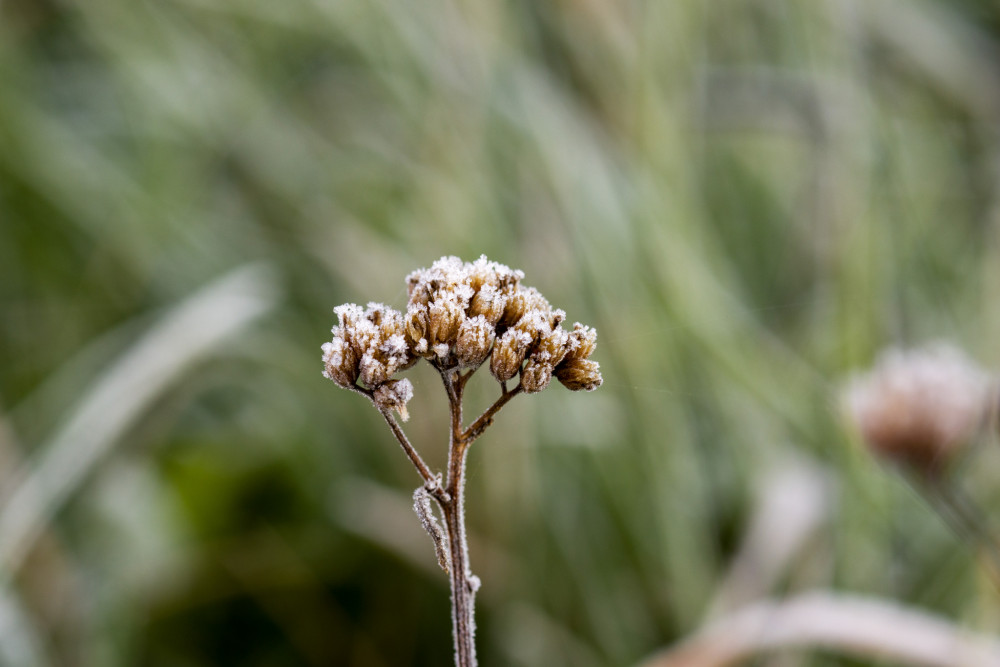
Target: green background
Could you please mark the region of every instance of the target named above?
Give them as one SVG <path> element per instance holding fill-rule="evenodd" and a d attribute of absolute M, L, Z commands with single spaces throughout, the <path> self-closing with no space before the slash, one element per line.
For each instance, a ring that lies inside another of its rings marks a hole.
<path fill-rule="evenodd" d="M 24 558 L 2 563 L 5 660 L 63 665 L 446 665 L 452 659 L 447 582 L 409 506 L 418 479 L 374 409 L 321 377 L 320 350 L 342 302 L 406 304 L 405 275 L 447 254 L 511 264 L 569 317 L 597 327 L 604 386 L 590 395 L 552 388 L 514 401 L 470 453 L 468 512 L 473 570 L 481 577 L 478 644 L 482 665 L 626 666 L 694 631 L 725 592 L 728 573 L 759 504 L 791 465 L 825 493 L 817 518 L 791 557 L 764 552 L 777 571 L 760 595 L 828 588 L 897 600 L 988 632 L 1000 626 L 998 595 L 975 565 L 975 553 L 899 474 L 869 458 L 842 425 L 837 387 L 887 345 L 951 339 L 989 368 L 1000 359 L 1000 12 L 990 2 L 579 0 L 476 2 L 461 0 L 2 0 L 0 21 L 0 499 L 32 477 L 67 421 L 144 336 L 161 328 L 170 308 L 231 271 L 252 263 L 274 306 L 164 382 L 102 456 L 70 460 L 65 498 L 45 511 Z M 408 371 L 416 389 L 407 431 L 428 462 L 441 466 L 447 442 L 446 404 L 440 382 L 425 364 Z M 997 506 L 998 446 L 986 437 L 955 478 L 988 515 Z M 471 382 L 471 412 L 493 400 L 497 385 L 485 372 Z M 856 665 L 830 653 L 803 652 L 795 665 Z"/>

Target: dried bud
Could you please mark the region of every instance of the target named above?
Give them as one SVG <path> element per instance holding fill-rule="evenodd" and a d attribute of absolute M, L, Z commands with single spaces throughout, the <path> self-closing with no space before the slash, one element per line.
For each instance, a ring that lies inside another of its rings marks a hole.
<path fill-rule="evenodd" d="M 568 352 L 570 334 L 556 325 L 553 329 L 550 325 L 546 330 L 541 331 L 530 358 L 554 367 L 561 363 Z"/>
<path fill-rule="evenodd" d="M 592 391 L 599 387 L 603 382 L 598 363 L 587 359 L 567 359 L 553 371 L 557 379 L 567 388 L 574 391 L 583 390 Z"/>
<path fill-rule="evenodd" d="M 377 407 L 382 410 L 388 410 L 393 409 L 397 411 L 404 422 L 408 420 L 407 404 L 413 395 L 413 387 L 408 379 L 388 381 L 378 387 L 373 393 L 372 397 Z"/>
<path fill-rule="evenodd" d="M 567 352 L 566 359 L 585 359 L 589 358 L 596 348 L 597 331 L 578 322 L 574 324 L 574 330 L 568 334 Z"/>
<path fill-rule="evenodd" d="M 488 321 L 490 325 L 495 327 L 503 315 L 507 301 L 507 297 L 492 285 L 485 285 L 473 296 L 467 313 L 469 317 L 483 316 Z"/>
<path fill-rule="evenodd" d="M 514 326 L 528 313 L 533 311 L 549 314 L 552 310 L 550 304 L 536 289 L 529 287 L 519 287 L 507 300 L 503 316 L 500 321 L 500 325 L 506 327 Z"/>
<path fill-rule="evenodd" d="M 533 341 L 532 337 L 524 332 L 517 329 L 508 329 L 495 343 L 491 358 L 491 373 L 500 382 L 506 382 L 518 373 L 529 348 Z"/>
<path fill-rule="evenodd" d="M 441 295 L 444 297 L 436 299 L 429 304 L 429 319 L 427 339 L 431 347 L 437 351 L 438 346 L 444 345 L 445 353 L 437 356 L 442 357 L 447 355 L 448 348 L 456 342 L 458 331 L 465 317 L 464 309 L 459 300 L 448 295 Z"/>
<path fill-rule="evenodd" d="M 545 389 L 550 383 L 554 369 L 563 359 L 566 353 L 569 334 L 557 326 L 553 328 L 543 320 L 539 320 L 539 326 L 536 331 L 535 342 L 529 357 L 521 372 L 521 383 L 526 393 L 536 393 Z"/>
<path fill-rule="evenodd" d="M 891 350 L 882 355 L 871 372 L 851 380 L 842 397 L 847 414 L 858 429 L 865 443 L 876 453 L 907 464 L 926 473 L 932 473 L 944 466 L 975 432 L 989 411 L 992 391 L 990 378 L 957 348 L 941 345 L 910 352 Z"/>
<path fill-rule="evenodd" d="M 522 271 L 512 270 L 507 266 L 488 260 L 484 254 L 477 260 L 467 265 L 467 282 L 474 291 L 478 291 L 485 286 L 495 287 L 499 293 L 510 293 L 524 276 Z"/>
<path fill-rule="evenodd" d="M 400 313 L 381 304 L 370 303 L 365 311 L 355 304 L 346 304 L 335 309 L 339 319 L 339 325 L 333 329 L 334 339 L 324 346 L 325 375 L 342 387 L 352 386 L 359 379 L 370 388 L 374 389 L 389 379 L 394 373 L 407 367 L 416 360 L 410 356 L 406 339 L 404 321 Z"/>
<path fill-rule="evenodd" d="M 526 393 L 538 393 L 545 389 L 551 381 L 553 370 L 553 366 L 544 362 L 540 362 L 533 358 L 529 358 L 521 371 L 521 385 Z"/>
<path fill-rule="evenodd" d="M 405 318 L 406 328 L 406 340 L 413 354 L 425 357 L 433 355 L 426 337 L 429 324 L 428 311 L 426 305 L 416 304 L 411 304 L 408 308 Z"/>
<path fill-rule="evenodd" d="M 494 328 L 483 315 L 479 315 L 465 320 L 459 328 L 455 352 L 461 366 L 474 368 L 480 366 L 489 354 L 495 338 Z"/>
<path fill-rule="evenodd" d="M 338 385 L 345 388 L 352 386 L 358 380 L 358 361 L 351 346 L 342 338 L 334 338 L 332 342 L 323 343 L 324 376 L 333 381 Z"/>

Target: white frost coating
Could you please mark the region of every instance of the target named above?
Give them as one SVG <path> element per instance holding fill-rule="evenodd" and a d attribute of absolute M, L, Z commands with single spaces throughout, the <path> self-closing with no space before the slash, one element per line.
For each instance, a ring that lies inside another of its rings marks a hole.
<path fill-rule="evenodd" d="M 384 342 L 380 349 L 385 353 L 392 356 L 394 358 L 404 358 L 407 352 L 406 342 L 404 336 L 400 334 L 393 334 Z"/>
<path fill-rule="evenodd" d="M 344 341 L 338 338 L 331 342 L 327 342 L 322 345 L 322 358 L 324 365 L 323 376 L 333 380 L 333 376 L 326 370 L 330 366 L 338 366 L 342 363 L 343 357 L 343 349 L 345 345 Z"/>
<path fill-rule="evenodd" d="M 373 393 L 373 398 L 377 406 L 383 410 L 396 409 L 403 421 L 408 421 L 407 403 L 413 398 L 413 387 L 409 379 L 402 379 L 389 381 L 379 386 Z"/>
<path fill-rule="evenodd" d="M 448 355 L 450 350 L 450 346 L 446 343 L 441 343 L 433 346 L 434 353 L 441 359 L 445 359 Z"/>

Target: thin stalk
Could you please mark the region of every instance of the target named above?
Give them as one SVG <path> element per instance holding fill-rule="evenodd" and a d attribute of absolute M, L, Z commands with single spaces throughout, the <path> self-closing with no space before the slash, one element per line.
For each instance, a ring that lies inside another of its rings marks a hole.
<path fill-rule="evenodd" d="M 501 408 L 514 397 L 523 391 L 523 386 L 519 383 L 513 390 L 507 391 L 505 390 L 499 399 L 484 412 L 461 436 L 464 441 L 469 444 L 480 436 L 485 429 L 491 424 L 494 417 Z"/>
<path fill-rule="evenodd" d="M 433 489 L 439 487 L 439 483 L 437 479 L 430 470 L 419 454 L 409 441 L 407 437 L 390 411 L 379 408 L 380 412 L 416 469 L 425 482 L 425 486 L 433 493 Z"/>
<path fill-rule="evenodd" d="M 375 402 L 370 391 L 354 385 L 350 389 L 368 398 L 383 417 L 395 437 L 423 480 L 427 489 L 434 495 L 440 491 L 440 485 L 436 477 L 410 442 L 390 410 L 381 409 Z"/>
<path fill-rule="evenodd" d="M 477 663 L 474 640 L 475 629 L 474 610 L 475 594 L 479 586 L 479 581 L 470 571 L 464 511 L 464 476 L 468 443 L 463 436 L 462 425 L 462 395 L 466 378 L 455 378 L 446 372 L 441 374 L 450 400 L 451 425 L 448 468 L 446 491 L 448 495 L 447 502 L 440 502 L 447 532 L 451 563 L 449 574 L 451 590 L 453 631 L 457 667 L 475 667 Z"/>

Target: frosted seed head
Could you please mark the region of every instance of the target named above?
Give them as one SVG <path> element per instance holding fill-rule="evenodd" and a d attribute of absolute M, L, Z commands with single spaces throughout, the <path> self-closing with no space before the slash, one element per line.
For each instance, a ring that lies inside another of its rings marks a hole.
<path fill-rule="evenodd" d="M 596 348 L 597 331 L 576 321 L 573 331 L 569 332 L 569 337 L 567 341 L 567 351 L 566 358 L 583 359 L 589 358 Z"/>
<path fill-rule="evenodd" d="M 554 370 L 555 377 L 567 388 L 574 391 L 584 390 L 592 391 L 598 388 L 603 382 L 598 363 L 588 359 L 567 359 Z"/>
<path fill-rule="evenodd" d="M 500 382 L 506 382 L 516 375 L 520 369 L 532 340 L 530 336 L 516 329 L 508 329 L 496 342 L 491 357 L 491 373 Z"/>
<path fill-rule="evenodd" d="M 500 292 L 498 288 L 492 285 L 485 285 L 476 292 L 471 301 L 467 313 L 469 317 L 483 316 L 491 326 L 496 326 L 503 315 L 508 298 Z"/>
<path fill-rule="evenodd" d="M 379 386 L 373 393 L 372 397 L 378 407 L 383 410 L 396 410 L 403 421 L 407 421 L 409 417 L 407 409 L 407 404 L 413 395 L 413 386 L 408 379 L 387 381 Z"/>
<path fill-rule="evenodd" d="M 553 365 L 539 360 L 534 357 L 528 359 L 521 371 L 521 383 L 523 388 L 526 393 L 537 393 L 547 388 L 551 380 L 553 371 Z"/>
<path fill-rule="evenodd" d="M 988 375 L 957 348 L 941 344 L 911 351 L 889 350 L 880 356 L 873 371 L 852 377 L 842 395 L 842 403 L 847 417 L 858 430 L 865 444 L 877 454 L 929 473 L 938 471 L 969 441 L 988 413 L 993 392 L 993 383 Z"/>
<path fill-rule="evenodd" d="M 520 287 L 508 298 L 500 324 L 507 327 L 514 326 L 529 312 L 536 311 L 543 313 L 547 313 L 552 310 L 548 302 L 536 289 L 529 287 Z"/>
<path fill-rule="evenodd" d="M 490 353 L 495 337 L 494 329 L 484 316 L 479 315 L 465 320 L 460 327 L 457 338 L 455 353 L 460 366 L 474 368 L 480 366 Z"/>
<path fill-rule="evenodd" d="M 427 337 L 432 347 L 444 344 L 449 346 L 455 343 L 459 328 L 465 318 L 464 307 L 458 297 L 452 294 L 444 294 L 430 302 L 428 314 L 428 333 Z"/>
<path fill-rule="evenodd" d="M 557 326 L 554 328 L 550 327 L 546 330 L 542 330 L 535 345 L 534 350 L 531 354 L 531 358 L 554 367 L 562 362 L 567 352 L 569 337 L 569 333 Z"/>
<path fill-rule="evenodd" d="M 322 347 L 324 367 L 323 375 L 333 381 L 339 386 L 346 388 L 351 386 L 357 381 L 359 372 L 358 367 L 358 361 L 350 345 L 342 338 L 337 337 L 331 342 L 324 343 Z"/>
<path fill-rule="evenodd" d="M 426 339 L 429 323 L 429 318 L 427 306 L 422 304 L 410 304 L 405 315 L 405 332 L 407 343 L 415 354 L 422 356 L 426 356 L 429 346 Z M 423 346 L 419 343 L 423 340 Z"/>
<path fill-rule="evenodd" d="M 389 367 L 377 357 L 375 350 L 368 350 L 362 357 L 359 366 L 360 373 L 359 378 L 367 387 L 372 389 L 387 381 L 391 375 Z"/>
<path fill-rule="evenodd" d="M 339 325 L 333 328 L 334 339 L 324 346 L 324 374 L 342 387 L 351 387 L 360 379 L 368 388 L 374 389 L 389 379 L 395 372 L 412 364 L 414 360 L 410 354 L 405 335 L 406 329 L 403 317 L 399 312 L 379 303 L 369 303 L 366 310 L 355 304 L 346 304 L 336 308 Z"/>

